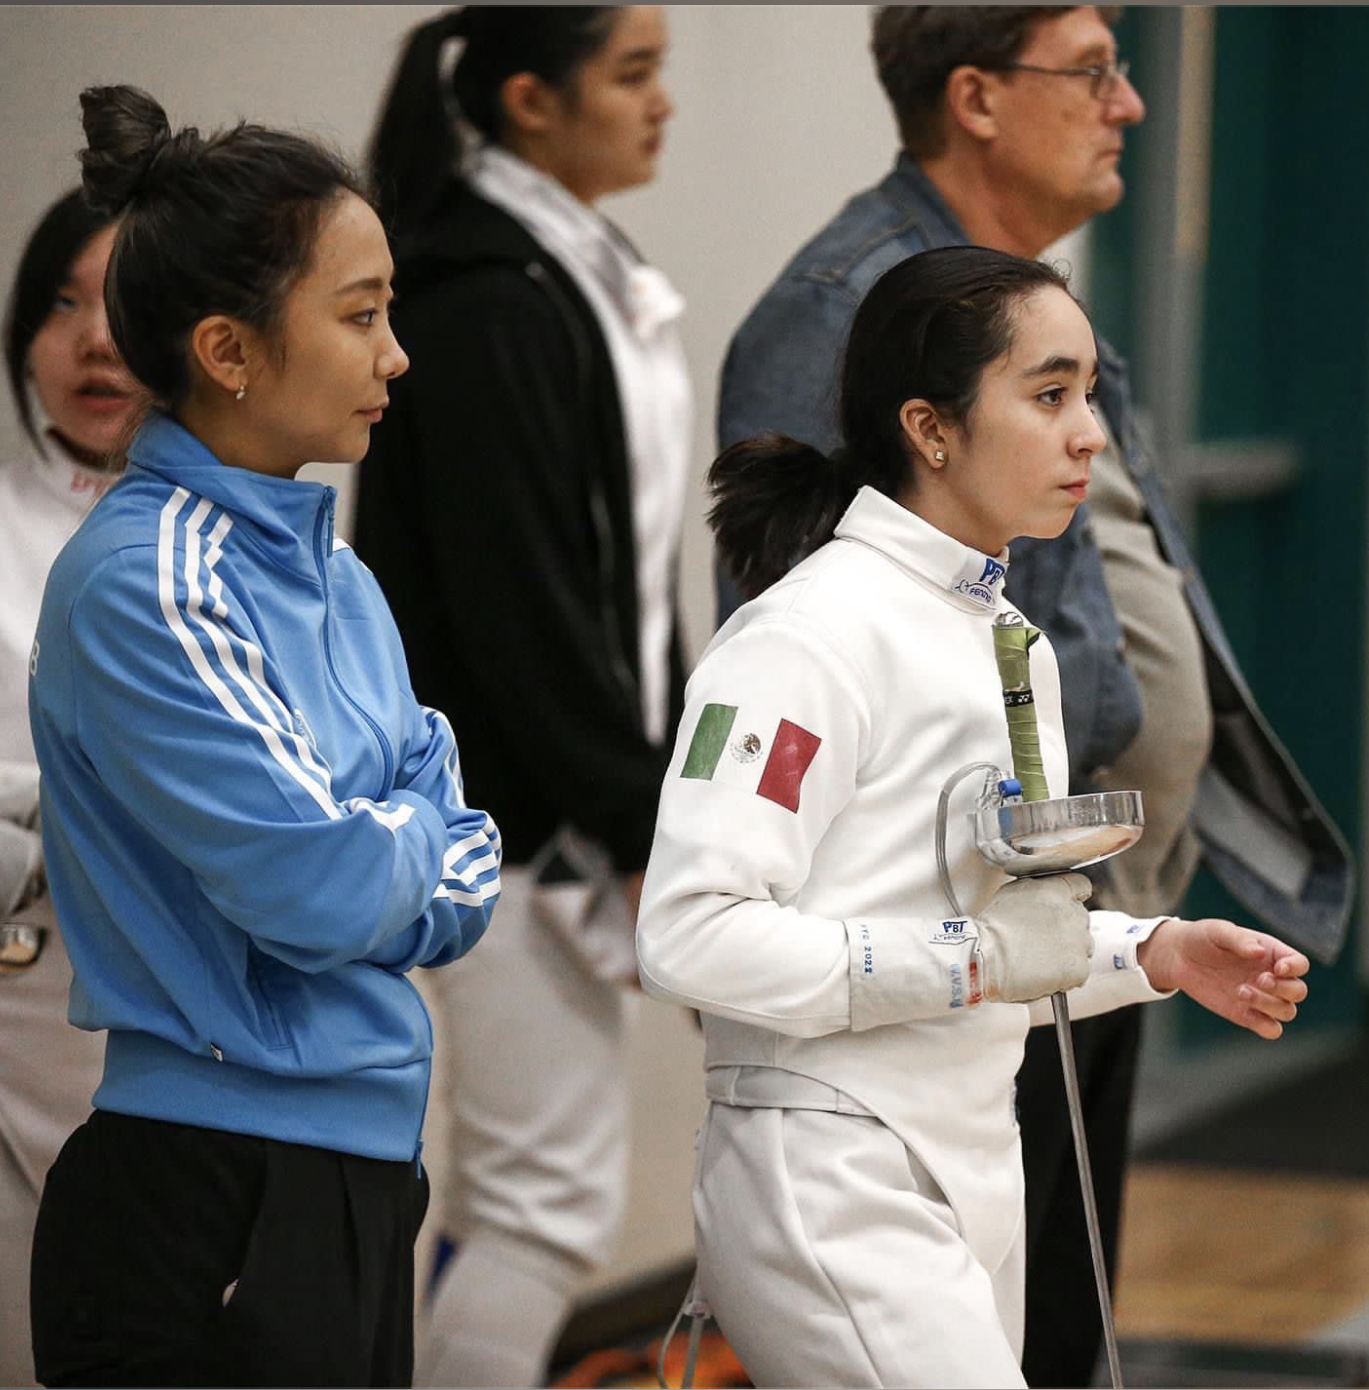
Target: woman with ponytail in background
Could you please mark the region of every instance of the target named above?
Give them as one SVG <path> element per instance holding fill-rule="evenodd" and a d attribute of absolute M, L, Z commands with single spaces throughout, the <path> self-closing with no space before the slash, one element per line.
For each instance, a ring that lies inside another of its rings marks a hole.
<path fill-rule="evenodd" d="M 84 91 L 84 189 L 92 208 L 118 223 L 104 293 L 114 347 L 154 404 L 128 448 L 128 467 L 52 564 L 29 668 L 29 719 L 39 768 L 46 874 L 74 969 L 71 1021 L 108 1035 L 94 1114 L 69 1137 L 46 1178 L 33 1244 L 32 1321 L 36 1372 L 45 1385 L 407 1386 L 413 1368 L 413 1241 L 428 1198 L 417 1156 L 429 1076 L 432 1030 L 407 970 L 449 962 L 478 942 L 498 893 L 498 834 L 488 816 L 464 805 L 455 739 L 444 717 L 413 699 L 398 635 L 374 580 L 333 533 L 334 489 L 295 478 L 306 462 L 357 462 L 407 360 L 387 322 L 392 263 L 382 226 L 342 161 L 307 139 L 245 123 L 207 137 L 171 129 L 155 100 L 129 86 Z"/>
<path fill-rule="evenodd" d="M 628 1126 L 625 985 L 635 984 L 634 911 L 683 684 L 675 617 L 675 572 L 689 459 L 691 397 L 677 330 L 681 299 L 597 209 L 602 199 L 652 180 L 672 108 L 661 79 L 667 33 L 657 7 L 467 6 L 418 28 L 404 52 L 377 127 L 371 158 L 380 208 L 396 240 L 396 331 L 414 359 L 361 469 L 354 539 L 392 604 L 420 697 L 447 709 L 462 731 L 468 785 L 501 824 L 506 852 L 500 927 L 486 950 L 436 981 L 451 1140 L 447 1200 L 437 1204 L 456 1252 L 440 1270 L 420 1323 L 417 1381 L 446 1387 L 543 1385 L 552 1348 L 582 1279 L 612 1255 L 627 1200 Z"/>
<path fill-rule="evenodd" d="M 1272 1039 L 1296 1013 L 1308 960 L 1270 937 L 1218 920 L 1140 919 L 1082 908 L 1091 886 L 1080 873 L 1010 881 L 978 854 L 962 815 L 950 816 L 948 864 L 967 917 L 951 917 L 937 874 L 934 829 L 939 792 L 954 771 L 978 759 L 1013 766 L 991 633 L 1014 536 L 1058 536 L 1086 494 L 1092 457 L 1105 441 L 1089 405 L 1098 363 L 1091 326 L 1055 269 L 984 248 L 957 247 L 920 253 L 883 274 L 856 312 L 844 363 L 840 416 L 845 444 L 832 457 L 779 435 L 734 445 L 712 465 L 713 525 L 722 557 L 748 602 L 718 632 L 690 681 L 679 740 L 665 783 L 637 931 L 641 978 L 648 992 L 703 1012 L 709 1109 L 699 1143 L 694 1194 L 700 1289 L 756 1386 L 1022 1386 L 1023 1179 L 1012 1088 L 1029 1024 L 1050 1020 L 1049 993 L 1069 989 L 1076 1017 L 1183 989 L 1216 1013 Z M 1031 650 L 1046 777 L 1062 794 L 1067 770 L 1056 664 L 1044 637 Z"/>

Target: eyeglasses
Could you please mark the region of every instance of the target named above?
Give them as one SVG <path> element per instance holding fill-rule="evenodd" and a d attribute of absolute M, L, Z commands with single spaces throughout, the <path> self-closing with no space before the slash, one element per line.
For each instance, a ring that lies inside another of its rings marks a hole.
<path fill-rule="evenodd" d="M 1002 65 L 1003 70 L 1024 71 L 1052 75 L 1086 76 L 1091 79 L 1090 95 L 1099 100 L 1109 100 L 1115 93 L 1119 83 L 1127 77 L 1129 70 L 1129 60 L 1116 61 L 1109 59 L 1105 64 L 1059 68 L 1049 68 L 1018 62 L 1010 62 Z"/>

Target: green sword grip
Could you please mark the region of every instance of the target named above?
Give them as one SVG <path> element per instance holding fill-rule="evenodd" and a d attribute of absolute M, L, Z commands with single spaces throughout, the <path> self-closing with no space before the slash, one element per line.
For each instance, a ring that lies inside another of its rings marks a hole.
<path fill-rule="evenodd" d="M 1022 786 L 1023 800 L 1028 801 L 1046 800 L 1050 795 L 1045 775 L 1031 681 L 1029 648 L 1041 634 L 1017 614 L 1004 614 L 995 620 L 993 628 L 994 651 L 1002 688 L 1015 776 Z"/>

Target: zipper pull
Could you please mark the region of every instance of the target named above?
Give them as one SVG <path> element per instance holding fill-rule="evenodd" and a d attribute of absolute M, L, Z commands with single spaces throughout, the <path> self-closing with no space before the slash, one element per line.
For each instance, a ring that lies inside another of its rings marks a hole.
<path fill-rule="evenodd" d="M 323 558 L 326 563 L 333 550 L 336 490 L 329 486 L 325 486 L 322 505 L 323 519 Z"/>

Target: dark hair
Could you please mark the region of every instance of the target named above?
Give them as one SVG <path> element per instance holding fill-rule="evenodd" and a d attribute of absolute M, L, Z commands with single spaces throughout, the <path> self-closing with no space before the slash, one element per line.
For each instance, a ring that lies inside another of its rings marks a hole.
<path fill-rule="evenodd" d="M 946 420 L 964 426 L 975 403 L 984 369 L 1011 349 L 1015 311 L 1025 298 L 1043 288 L 1069 289 L 1066 277 L 1051 265 L 983 247 L 957 246 L 926 251 L 903 260 L 883 274 L 865 296 L 853 318 L 841 371 L 840 415 L 844 444 L 829 457 L 814 447 L 774 433 L 735 444 L 716 459 L 707 476 L 713 503 L 708 518 L 722 563 L 744 597 L 753 598 L 827 540 L 861 485 L 897 498 L 914 478 L 911 450 L 899 419 L 902 405 L 910 399 L 927 399 Z"/>
<path fill-rule="evenodd" d="M 212 314 L 226 314 L 270 335 L 278 326 L 286 294 L 308 267 L 324 213 L 346 190 L 364 197 L 360 181 L 342 158 L 308 138 L 243 122 L 203 139 L 193 126 L 173 134 L 161 106 L 145 92 L 129 86 L 87 88 L 80 96 L 87 147 L 80 154 L 86 198 L 107 216 L 121 218 L 104 288 L 112 339 L 133 374 L 165 405 L 177 404 L 189 387 L 188 341 L 195 323 Z"/>
<path fill-rule="evenodd" d="M 555 89 L 575 93 L 579 68 L 604 46 L 620 11 L 617 7 L 483 5 L 450 10 L 412 30 L 394 71 L 369 148 L 367 161 L 382 220 L 394 234 L 423 223 L 456 173 L 462 154 L 457 116 L 487 140 L 500 141 L 506 124 L 500 93 L 506 80 L 517 73 L 530 72 Z M 465 41 L 450 78 L 441 72 L 443 45 L 451 38 Z"/>
<path fill-rule="evenodd" d="M 7 303 L 3 330 L 5 358 L 9 383 L 23 430 L 35 443 L 39 443 L 25 382 L 27 357 L 31 345 L 52 311 L 58 291 L 68 278 L 72 266 L 90 240 L 113 221 L 111 215 L 93 210 L 78 188 L 60 197 L 43 215 L 25 245 Z"/>
<path fill-rule="evenodd" d="M 941 100 L 948 76 L 957 67 L 969 65 L 993 71 L 1017 59 L 1037 21 L 1059 17 L 1074 6 L 1009 7 L 968 5 L 902 6 L 878 6 L 873 19 L 871 46 L 879 77 L 894 110 L 905 149 L 916 160 L 940 153 L 945 139 L 941 118 Z M 1099 14 L 1110 27 L 1120 18 L 1121 6 L 1099 6 Z"/>

